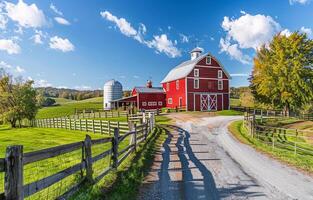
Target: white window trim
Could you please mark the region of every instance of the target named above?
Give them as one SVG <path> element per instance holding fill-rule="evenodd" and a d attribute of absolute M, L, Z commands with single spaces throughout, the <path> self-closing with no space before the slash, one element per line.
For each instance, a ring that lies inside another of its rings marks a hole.
<path fill-rule="evenodd" d="M 199 69 L 194 69 L 194 77 L 199 77 Z"/>
<path fill-rule="evenodd" d="M 147 106 L 147 103 L 146 102 L 142 102 L 142 106 Z"/>
<path fill-rule="evenodd" d="M 163 106 L 163 102 L 162 101 L 158 101 L 158 106 Z"/>
<path fill-rule="evenodd" d="M 218 78 L 223 78 L 223 71 L 222 70 L 218 70 Z"/>
<path fill-rule="evenodd" d="M 223 90 L 223 80 L 218 80 L 218 90 Z M 221 83 L 221 84 L 220 85 L 220 83 Z"/>
<path fill-rule="evenodd" d="M 172 104 L 172 98 L 168 98 L 168 104 Z"/>
<path fill-rule="evenodd" d="M 194 79 L 194 89 L 199 89 L 200 82 L 199 81 L 201 80 L 197 79 Z M 196 81 L 198 83 L 196 87 Z"/>
<path fill-rule="evenodd" d="M 207 64 L 211 65 L 212 63 L 212 57 L 211 56 L 207 56 L 206 59 L 206 64 Z M 209 61 L 211 62 L 208 62 L 208 58 L 210 58 Z"/>
<path fill-rule="evenodd" d="M 176 90 L 179 90 L 179 80 L 176 80 Z"/>

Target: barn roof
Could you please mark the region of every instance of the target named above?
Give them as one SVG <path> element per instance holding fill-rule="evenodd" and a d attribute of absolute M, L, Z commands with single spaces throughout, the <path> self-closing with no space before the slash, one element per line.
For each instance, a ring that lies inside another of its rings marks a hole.
<path fill-rule="evenodd" d="M 205 53 L 207 54 L 204 54 L 195 59 L 186 61 L 180 64 L 171 70 L 167 75 L 161 82 L 161 83 L 165 83 L 171 81 L 183 78 L 187 76 L 193 69 L 198 62 L 204 58 L 209 55 L 218 62 L 220 66 L 223 70 L 227 76 L 228 78 L 232 78 L 230 76 L 223 66 L 219 63 L 217 59 L 209 53 Z"/>
<path fill-rule="evenodd" d="M 134 89 L 139 93 L 164 93 L 164 91 L 162 87 L 154 87 L 150 88 L 146 87 L 135 87 Z"/>

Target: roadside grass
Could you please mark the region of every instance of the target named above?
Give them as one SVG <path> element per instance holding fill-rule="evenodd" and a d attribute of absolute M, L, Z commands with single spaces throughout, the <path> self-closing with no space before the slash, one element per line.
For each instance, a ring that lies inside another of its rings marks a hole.
<path fill-rule="evenodd" d="M 231 110 L 221 110 L 223 111 L 218 111 L 217 110 L 216 115 L 223 116 L 234 116 L 243 115 L 244 113 L 239 111 Z"/>
<path fill-rule="evenodd" d="M 243 126 L 243 121 L 235 121 L 230 124 L 228 128 L 232 135 L 241 142 L 245 144 L 247 144 L 260 151 L 264 153 L 285 163 L 286 163 L 306 172 L 313 173 L 313 157 L 309 155 L 298 155 L 300 154 L 295 155 L 293 150 L 289 149 L 285 149 L 277 147 L 273 148 L 270 146 L 265 144 L 260 141 L 249 136 L 247 131 Z"/>
<path fill-rule="evenodd" d="M 74 101 L 64 102 L 59 105 L 50 107 L 46 107 L 39 110 L 37 114 L 36 118 L 42 119 L 43 118 L 51 118 L 62 117 L 70 115 L 73 115 L 75 111 L 75 108 L 82 109 L 101 109 L 103 106 L 103 98 L 101 97 L 96 97 L 98 98 L 94 98 L 78 101 Z"/>
<path fill-rule="evenodd" d="M 262 122 L 261 123 L 261 119 L 257 119 L 258 124 L 263 125 L 274 127 L 281 127 L 293 124 L 300 122 L 303 122 L 303 120 L 295 118 L 289 117 L 291 118 L 280 117 L 277 117 L 273 118 L 263 118 Z"/>
<path fill-rule="evenodd" d="M 165 114 L 161 114 L 161 115 L 156 116 L 155 120 L 156 122 L 156 124 L 170 124 L 172 120 Z"/>
<path fill-rule="evenodd" d="M 14 145 L 24 145 L 24 152 L 29 152 L 52 147 L 60 145 L 72 143 L 84 140 L 87 133 L 85 132 L 70 130 L 61 129 L 45 128 L 17 128 L 15 129 L 8 126 L 0 126 L 0 142 L 1 140 L 0 149 L 0 157 L 4 157 L 7 146 Z M 107 137 L 108 135 L 95 134 L 88 132 L 92 139 L 97 139 Z"/>
<path fill-rule="evenodd" d="M 230 98 L 230 106 L 240 106 L 240 99 L 238 99 Z"/>
<path fill-rule="evenodd" d="M 136 199 L 140 186 L 145 176 L 149 170 L 153 162 L 155 152 L 156 152 L 166 139 L 166 135 L 164 129 L 156 127 L 153 135 L 152 133 L 148 139 L 150 141 L 145 144 L 140 145 L 137 151 L 137 154 L 133 154 L 127 158 L 117 170 L 111 172 L 100 181 L 96 184 L 92 186 L 86 186 L 80 189 L 76 194 L 71 197 L 71 199 L 80 200 L 91 200 L 98 199 L 121 200 Z"/>

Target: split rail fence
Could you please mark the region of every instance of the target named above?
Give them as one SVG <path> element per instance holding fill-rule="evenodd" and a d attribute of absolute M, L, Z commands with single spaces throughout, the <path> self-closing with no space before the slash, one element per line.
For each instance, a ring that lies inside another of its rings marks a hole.
<path fill-rule="evenodd" d="M 272 147 L 273 149 L 278 148 L 290 151 L 293 151 L 295 155 L 312 156 L 310 159 L 313 159 L 313 131 L 300 130 L 296 129 L 291 129 L 274 127 L 259 125 L 256 120 L 257 116 L 253 114 L 245 113 L 244 118 L 244 122 L 243 124 L 246 129 L 252 138 L 256 139 L 261 142 Z"/>
<path fill-rule="evenodd" d="M 95 110 L 79 110 L 75 109 L 75 113 L 74 115 L 70 115 L 69 118 L 78 119 L 95 118 L 114 118 L 125 117 L 127 118 L 130 114 L 126 111 L 118 111 L 120 110 L 114 111 L 116 110 L 107 111 L 99 109 Z"/>
<path fill-rule="evenodd" d="M 138 126 L 133 125 L 132 130 L 124 134 L 120 134 L 120 129 L 114 127 L 114 137 L 92 140 L 88 134 L 84 141 L 63 145 L 28 153 L 23 153 L 23 145 L 7 146 L 5 158 L 0 158 L 0 179 L 4 173 L 4 185 L 0 184 L 0 200 L 21 200 L 25 198 L 29 199 L 66 199 L 72 195 L 80 188 L 82 184 L 93 184 L 99 181 L 111 171 L 117 168 L 131 153 L 135 151 L 140 143 L 144 143 L 150 135 L 155 132 L 155 121 L 153 114 L 149 120 Z"/>

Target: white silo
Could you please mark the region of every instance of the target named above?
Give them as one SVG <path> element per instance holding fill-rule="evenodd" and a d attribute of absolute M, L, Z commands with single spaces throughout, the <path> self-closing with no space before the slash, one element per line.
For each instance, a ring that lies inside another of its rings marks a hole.
<path fill-rule="evenodd" d="M 105 110 L 109 110 L 113 108 L 113 106 L 111 103 L 111 101 L 116 100 L 122 98 L 123 94 L 122 84 L 119 82 L 114 80 L 110 80 L 104 84 L 104 90 L 103 94 L 104 100 L 103 98 L 104 104 L 104 108 Z"/>

